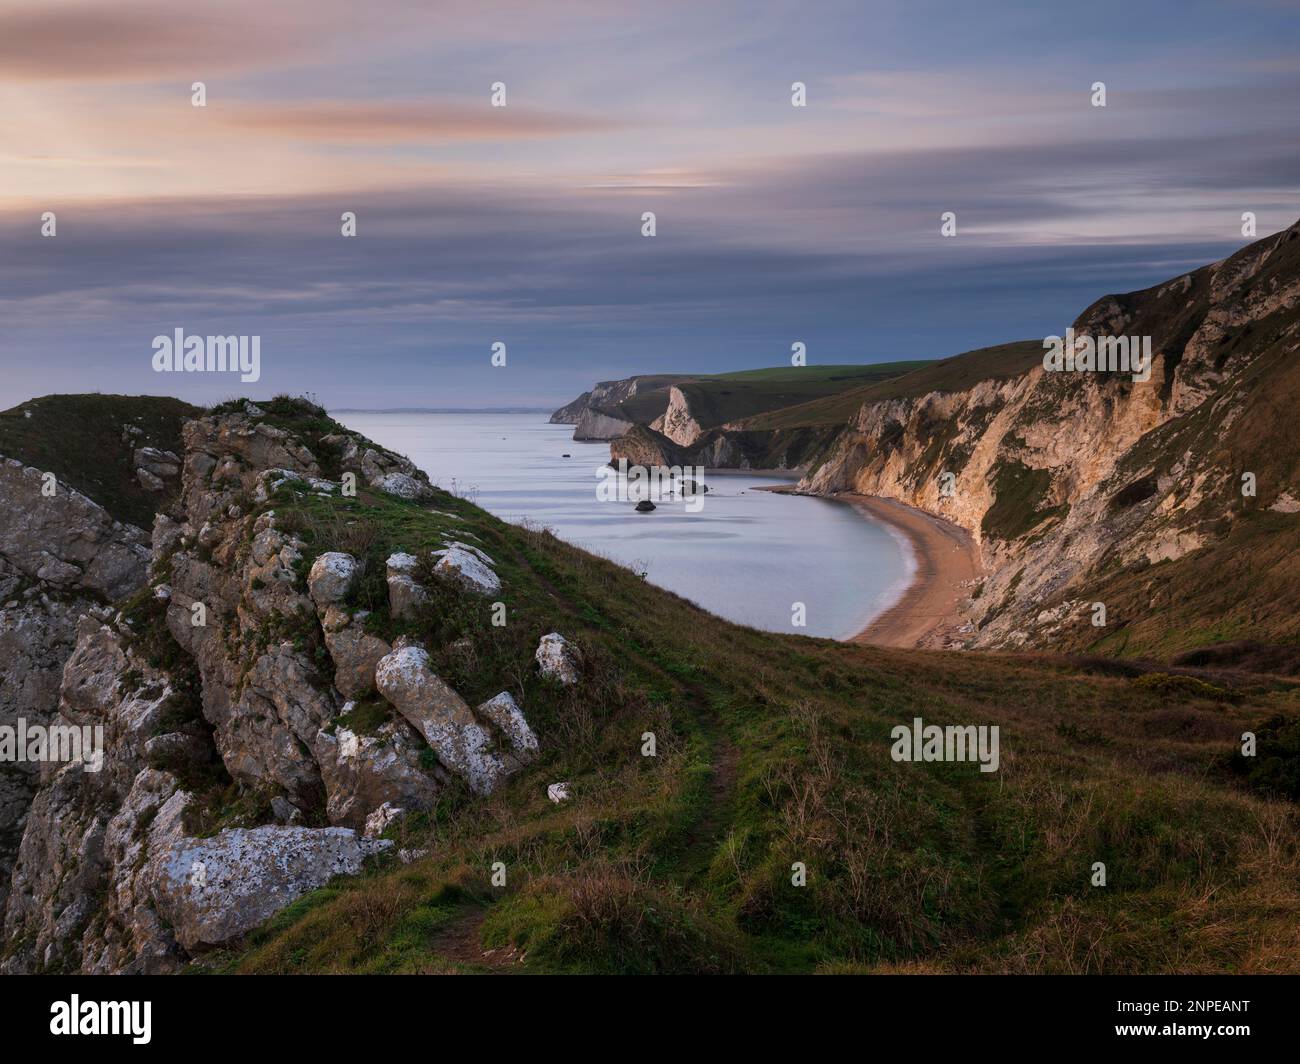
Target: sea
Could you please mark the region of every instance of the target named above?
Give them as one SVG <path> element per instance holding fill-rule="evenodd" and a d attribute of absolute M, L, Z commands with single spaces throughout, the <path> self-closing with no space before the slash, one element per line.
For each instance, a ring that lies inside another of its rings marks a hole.
<path fill-rule="evenodd" d="M 334 415 L 350 428 L 411 459 L 438 486 L 470 500 L 504 520 L 547 527 L 560 538 L 644 574 L 649 582 L 674 592 L 731 621 L 763 630 L 847 639 L 896 602 L 911 582 L 916 563 L 902 534 L 835 500 L 773 493 L 761 489 L 795 481 L 793 476 L 766 473 L 706 471 L 707 493 L 692 499 L 668 492 L 655 495 L 656 510 L 642 513 L 608 481 L 609 444 L 573 441 L 572 426 L 549 424 L 547 413 L 427 412 L 341 412 Z"/>

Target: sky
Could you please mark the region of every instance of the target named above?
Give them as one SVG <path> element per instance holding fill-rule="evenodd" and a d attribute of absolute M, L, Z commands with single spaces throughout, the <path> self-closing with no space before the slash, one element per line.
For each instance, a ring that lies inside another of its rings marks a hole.
<path fill-rule="evenodd" d="M 1242 247 L 1242 212 L 1253 212 L 1261 238 L 1300 219 L 1300 4 L 1278 0 L 1059 3 L 801 0 L 797 2 L 300 0 L 165 3 L 0 0 L 0 409 L 55 391 L 172 394 L 198 403 L 290 392 L 339 408 L 559 406 L 597 381 L 650 372 L 719 372 L 789 363 L 792 343 L 805 343 L 809 364 L 936 358 L 995 343 L 1059 333 L 1098 296 L 1152 285 Z M 152 340 L 174 334 L 260 337 L 260 380 L 246 383 L 232 373 L 156 373 Z M 792 106 L 792 83 L 806 85 L 806 106 Z M 956 235 L 941 235 L 943 213 L 956 214 Z M 342 235 L 344 211 L 356 214 L 356 236 Z M 505 365 L 492 365 L 493 343 L 505 344 Z M 654 212 L 655 235 L 643 235 L 643 212 Z"/>

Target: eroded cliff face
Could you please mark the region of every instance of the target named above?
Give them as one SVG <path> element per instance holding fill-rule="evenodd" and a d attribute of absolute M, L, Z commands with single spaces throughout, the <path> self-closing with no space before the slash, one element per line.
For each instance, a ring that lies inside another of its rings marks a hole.
<path fill-rule="evenodd" d="M 1147 291 L 1100 299 L 1073 324 L 1077 336 L 1151 336 L 1155 357 L 1149 382 L 1134 382 L 1131 374 L 1032 370 L 1017 378 L 864 405 L 823 460 L 802 480 L 801 489 L 818 495 L 849 491 L 894 498 L 962 525 L 980 542 L 988 575 L 976 592 L 964 645 L 985 647 L 1052 646 L 1054 632 L 1092 607 L 1073 595 L 1103 572 L 1123 571 L 1182 556 L 1215 538 L 1248 506 L 1284 510 L 1297 491 L 1294 462 L 1269 455 L 1266 426 L 1285 423 L 1269 386 L 1291 387 L 1300 339 L 1300 227 L 1294 227 L 1217 263 Z M 1257 479 L 1257 496 L 1242 496 L 1242 476 L 1251 471 Z"/>
<path fill-rule="evenodd" d="M 142 530 L 113 518 L 107 511 L 54 476 L 13 459 L 0 459 L 0 727 L 18 730 L 20 722 L 44 728 L 56 719 L 61 673 L 75 643 L 78 617 L 143 587 L 149 556 L 148 537 Z M 0 911 L 6 902 L 9 882 L 27 812 L 39 782 L 39 764 L 7 758 L 0 765 Z"/>
<path fill-rule="evenodd" d="M 474 710 L 432 671 L 425 648 L 400 640 L 392 645 L 366 629 L 366 612 L 348 604 L 362 567 L 346 551 L 325 552 L 308 567 L 304 542 L 266 506 L 273 496 L 338 495 L 351 483 L 419 504 L 434 494 L 426 478 L 405 459 L 344 431 L 323 434 L 276 425 L 255 405 L 249 404 L 186 422 L 180 498 L 157 516 L 148 549 L 139 530 L 107 525 L 80 501 L 70 501 L 83 523 L 42 521 L 79 542 L 93 529 L 101 549 L 94 557 L 53 548 L 50 556 L 132 596 L 118 607 L 72 598 L 45 626 L 76 646 L 30 674 L 20 708 L 63 725 L 103 729 L 102 766 L 79 760 L 43 765 L 39 789 L 25 810 L 4 915 L 4 971 L 174 971 L 200 951 L 241 936 L 294 899 L 393 845 L 377 836 L 408 812 L 429 809 L 450 781 L 459 778 L 475 793 L 486 793 L 533 758 L 539 746 L 522 710 L 505 692 Z M 500 592 L 492 558 L 469 544 L 449 543 L 420 566 L 414 554 L 390 557 L 387 581 L 394 616 L 429 598 L 424 580 L 444 581 L 459 596 Z M 233 793 L 269 812 L 256 822 L 233 823 L 221 812 Z M 354 726 L 361 702 L 386 707 L 378 727 Z M 0 626 L 0 642 L 32 618 L 18 612 Z M 325 422 L 323 411 L 303 408 L 303 425 Z M 27 570 L 39 564 L 35 550 L 20 555 Z M 37 653 L 34 637 L 23 643 L 29 659 Z M 135 566 L 109 566 L 120 554 Z"/>
<path fill-rule="evenodd" d="M 573 424 L 575 428 L 573 439 L 581 441 L 596 441 L 613 439 L 629 430 L 636 421 L 622 409 L 622 404 L 644 393 L 660 393 L 657 403 L 652 400 L 650 406 L 661 410 L 668 400 L 664 378 L 650 377 L 632 377 L 621 380 L 599 382 L 594 388 L 553 413 L 550 419 L 551 423 Z"/>

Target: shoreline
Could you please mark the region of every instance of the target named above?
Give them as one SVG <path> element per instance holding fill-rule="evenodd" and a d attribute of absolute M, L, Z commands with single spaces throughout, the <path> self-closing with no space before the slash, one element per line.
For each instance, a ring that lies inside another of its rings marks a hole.
<path fill-rule="evenodd" d="M 852 643 L 901 648 L 942 647 L 965 619 L 960 606 L 968 593 L 963 584 L 985 575 L 978 545 L 963 528 L 893 499 L 853 494 L 834 496 L 869 517 L 903 534 L 911 547 L 915 566 L 910 585 L 894 603 L 846 641 Z"/>
<path fill-rule="evenodd" d="M 948 637 L 954 634 L 966 618 L 960 607 L 968 592 L 962 585 L 985 575 L 979 547 L 970 534 L 955 524 L 894 499 L 845 492 L 821 498 L 844 502 L 905 540 L 912 553 L 913 569 L 909 583 L 895 602 L 842 642 L 898 648 L 943 648 Z M 785 494 L 803 494 L 786 485 L 755 489 Z"/>

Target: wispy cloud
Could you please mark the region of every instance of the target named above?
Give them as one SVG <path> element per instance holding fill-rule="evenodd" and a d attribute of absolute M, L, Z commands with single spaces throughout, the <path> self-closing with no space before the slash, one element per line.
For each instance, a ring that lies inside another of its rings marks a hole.
<path fill-rule="evenodd" d="M 336 144 L 432 144 L 441 141 L 486 141 L 554 137 L 611 130 L 622 124 L 609 118 L 552 112 L 523 106 L 494 108 L 475 103 L 452 101 L 390 101 L 357 103 L 333 100 L 286 104 L 238 103 L 221 111 L 219 121 L 229 128 L 269 135 Z"/>

